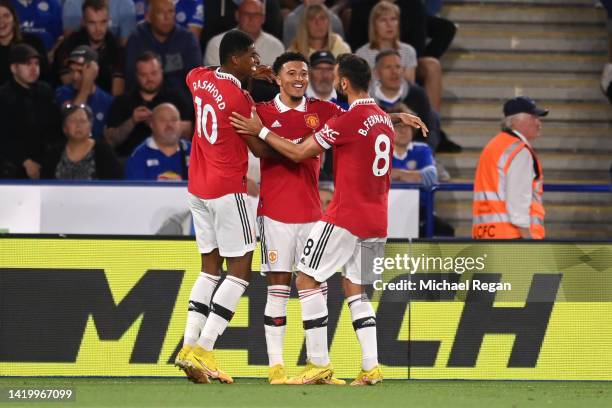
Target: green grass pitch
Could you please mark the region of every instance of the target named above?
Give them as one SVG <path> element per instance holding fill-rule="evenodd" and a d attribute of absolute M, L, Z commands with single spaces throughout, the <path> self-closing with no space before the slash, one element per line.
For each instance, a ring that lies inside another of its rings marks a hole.
<path fill-rule="evenodd" d="M 373 408 L 394 407 L 467 407 L 471 408 L 480 407 L 492 408 L 503 407 L 612 407 L 612 382 L 550 382 L 502 381 L 388 381 L 373 387 L 325 386 L 268 386 L 264 380 L 248 379 L 238 379 L 234 385 L 196 385 L 182 379 L 101 378 L 17 378 L 0 377 L 0 388 L 4 394 L 8 388 L 73 388 L 76 393 L 76 401 L 59 403 L 26 401 L 12 403 L 7 401 L 4 395 L 0 401 L 0 408 L 11 407 L 137 407 L 255 407 L 369 407 Z"/>

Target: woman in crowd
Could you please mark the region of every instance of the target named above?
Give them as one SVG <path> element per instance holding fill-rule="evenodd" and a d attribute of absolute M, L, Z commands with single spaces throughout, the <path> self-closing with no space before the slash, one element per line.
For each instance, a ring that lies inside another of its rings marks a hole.
<path fill-rule="evenodd" d="M 337 34 L 332 31 L 329 16 L 323 5 L 319 4 L 313 4 L 308 6 L 303 14 L 298 27 L 296 37 L 292 44 L 288 50 L 302 53 L 307 58 L 316 51 L 323 50 L 328 50 L 335 56 L 345 53 L 350 53 L 351 50 L 347 43 Z"/>
<path fill-rule="evenodd" d="M 11 48 L 14 44 L 25 43 L 35 48 L 40 56 L 41 80 L 49 81 L 49 73 L 47 55 L 43 42 L 36 35 L 25 33 L 21 33 L 19 27 L 19 20 L 15 9 L 10 0 L 0 0 L 0 86 L 12 77 L 11 76 L 9 57 Z"/>
<path fill-rule="evenodd" d="M 91 135 L 93 120 L 93 113 L 87 105 L 66 105 L 62 111 L 62 124 L 66 140 L 50 149 L 45 155 L 42 166 L 42 178 L 50 179 L 79 180 L 110 179 L 122 179 L 121 165 L 110 147 L 104 141 L 92 139 Z"/>
<path fill-rule="evenodd" d="M 416 76 L 420 78 L 429 98 L 430 103 L 435 111 L 439 113 L 442 94 L 442 70 L 438 60 L 431 57 L 418 58 L 415 49 L 410 45 L 399 40 L 400 36 L 399 24 L 400 20 L 400 9 L 396 4 L 384 1 L 376 4 L 370 14 L 368 32 L 370 41 L 358 49 L 356 53 L 368 61 L 371 67 L 374 67 L 375 58 L 378 52 L 388 49 L 396 49 L 401 55 L 405 70 L 405 78 L 413 84 Z"/>

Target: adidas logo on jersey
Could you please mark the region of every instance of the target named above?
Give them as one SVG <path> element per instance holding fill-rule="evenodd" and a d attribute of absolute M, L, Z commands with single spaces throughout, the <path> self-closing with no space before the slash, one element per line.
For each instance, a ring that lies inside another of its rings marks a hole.
<path fill-rule="evenodd" d="M 373 318 L 369 318 L 369 319 L 365 321 L 362 323 L 362 327 L 375 326 L 376 324 L 376 320 Z"/>
<path fill-rule="evenodd" d="M 276 120 L 272 123 L 271 127 L 273 128 L 277 128 L 282 126 L 278 120 Z"/>

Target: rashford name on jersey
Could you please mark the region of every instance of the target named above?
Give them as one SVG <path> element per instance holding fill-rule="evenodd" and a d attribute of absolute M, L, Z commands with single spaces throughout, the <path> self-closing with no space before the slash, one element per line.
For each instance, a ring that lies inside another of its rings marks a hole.
<path fill-rule="evenodd" d="M 214 102 L 216 102 L 217 106 L 219 110 L 224 110 L 226 106 L 225 102 L 223 101 L 223 97 L 221 93 L 214 83 L 207 81 L 197 80 L 192 82 L 191 86 L 194 94 L 198 89 L 203 90 L 207 92 L 211 95 Z"/>

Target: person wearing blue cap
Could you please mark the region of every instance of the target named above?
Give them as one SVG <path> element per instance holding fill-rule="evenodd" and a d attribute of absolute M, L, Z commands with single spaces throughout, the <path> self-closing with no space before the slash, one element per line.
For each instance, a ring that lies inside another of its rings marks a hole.
<path fill-rule="evenodd" d="M 545 212 L 542 201 L 543 189 L 543 173 L 541 164 L 531 144 L 541 135 L 541 118 L 548 114 L 548 110 L 539 108 L 530 97 L 520 96 L 508 100 L 503 107 L 504 118 L 501 131 L 485 146 L 478 163 L 474 183 L 473 220 L 472 235 L 473 239 L 519 239 L 524 238 L 541 239 L 545 238 L 544 217 Z"/>

